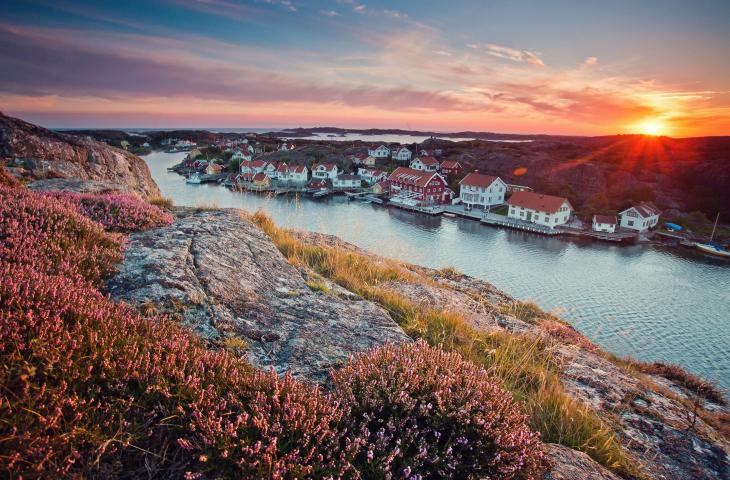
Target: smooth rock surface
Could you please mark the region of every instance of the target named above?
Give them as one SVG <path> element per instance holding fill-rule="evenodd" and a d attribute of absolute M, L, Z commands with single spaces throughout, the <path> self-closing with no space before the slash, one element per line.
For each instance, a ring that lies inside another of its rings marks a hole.
<path fill-rule="evenodd" d="M 23 174 L 33 179 L 61 178 L 66 179 L 101 181 L 125 185 L 145 198 L 158 195 L 160 191 L 153 179 L 145 161 L 138 157 L 124 150 L 112 147 L 104 143 L 81 137 L 55 132 L 0 113 L 0 158 L 8 158 L 10 167 L 20 169 Z"/>
<path fill-rule="evenodd" d="M 547 454 L 551 461 L 553 467 L 543 476 L 544 480 L 621 480 L 618 476 L 603 467 L 592 459 L 587 454 L 556 444 L 548 444 L 545 446 Z"/>
<path fill-rule="evenodd" d="M 290 370 L 295 377 L 315 381 L 326 380 L 327 371 L 353 354 L 389 342 L 411 341 L 382 308 L 322 279 L 316 280 L 327 285 L 326 293 L 316 289 L 311 281 L 311 273 L 294 267 L 284 258 L 265 234 L 234 210 L 197 211 L 193 209 L 176 209 L 178 220 L 169 227 L 132 235 L 125 251 L 125 258 L 119 273 L 108 284 L 111 297 L 139 304 L 150 300 L 167 312 L 177 315 L 204 337 L 225 344 L 226 339 L 244 339 L 248 346 L 246 353 L 249 361 L 262 368 L 273 368 L 280 373 Z"/>

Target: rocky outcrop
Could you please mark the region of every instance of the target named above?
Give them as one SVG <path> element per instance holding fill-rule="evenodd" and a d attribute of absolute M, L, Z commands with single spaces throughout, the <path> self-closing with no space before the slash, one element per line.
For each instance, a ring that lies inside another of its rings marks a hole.
<path fill-rule="evenodd" d="M 78 193 L 84 193 L 103 194 L 112 193 L 137 194 L 130 185 L 101 181 L 70 179 L 53 178 L 33 181 L 26 186 L 31 190 L 36 191 L 68 191 Z"/>
<path fill-rule="evenodd" d="M 192 209 L 176 209 L 177 221 L 169 227 L 132 235 L 125 251 L 125 259 L 119 273 L 107 286 L 112 297 L 140 305 L 149 303 L 179 318 L 209 340 L 223 346 L 233 346 L 245 354 L 251 363 L 262 368 L 273 368 L 278 372 L 290 371 L 298 378 L 316 381 L 325 380 L 328 370 L 355 353 L 389 342 L 402 342 L 410 340 L 383 309 L 307 271 L 290 265 L 265 234 L 234 210 L 199 211 Z"/>
<path fill-rule="evenodd" d="M 547 444 L 545 448 L 552 465 L 551 470 L 544 475 L 544 480 L 577 480 L 582 479 L 589 480 L 621 480 L 618 476 L 609 471 L 590 458 L 587 454 L 556 444 Z"/>
<path fill-rule="evenodd" d="M 8 160 L 9 171 L 33 179 L 58 178 L 80 180 L 91 180 L 126 185 L 132 191 L 146 197 L 160 195 L 158 187 L 152 178 L 147 164 L 140 158 L 128 152 L 91 139 L 56 132 L 10 117 L 0 114 L 0 157 Z"/>

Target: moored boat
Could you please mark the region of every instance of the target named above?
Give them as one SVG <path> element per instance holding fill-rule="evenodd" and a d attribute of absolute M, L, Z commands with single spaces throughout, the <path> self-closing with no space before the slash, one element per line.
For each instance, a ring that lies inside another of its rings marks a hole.
<path fill-rule="evenodd" d="M 202 183 L 201 175 L 197 172 L 195 172 L 186 178 L 186 183 L 193 184 L 198 184 Z"/>
<path fill-rule="evenodd" d="M 705 243 L 694 242 L 694 247 L 701 251 L 701 252 L 725 258 L 730 258 L 730 251 L 718 244 L 713 241 L 717 225 L 719 218 L 719 211 L 713 227 L 709 242 Z"/>

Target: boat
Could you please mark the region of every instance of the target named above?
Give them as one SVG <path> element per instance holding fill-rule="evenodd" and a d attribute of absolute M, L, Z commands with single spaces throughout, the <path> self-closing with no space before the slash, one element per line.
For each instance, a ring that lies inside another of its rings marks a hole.
<path fill-rule="evenodd" d="M 725 258 L 730 258 L 730 252 L 722 246 L 713 241 L 717 225 L 719 218 L 719 213 L 718 211 L 709 242 L 707 243 L 703 243 L 695 242 L 694 246 L 699 250 L 704 253 L 705 253 Z"/>
<path fill-rule="evenodd" d="M 456 214 L 449 212 L 445 212 L 441 215 L 448 217 L 456 217 Z"/>
<path fill-rule="evenodd" d="M 194 173 L 187 177 L 186 182 L 186 183 L 193 184 L 198 184 L 202 183 L 201 175 L 197 172 Z"/>

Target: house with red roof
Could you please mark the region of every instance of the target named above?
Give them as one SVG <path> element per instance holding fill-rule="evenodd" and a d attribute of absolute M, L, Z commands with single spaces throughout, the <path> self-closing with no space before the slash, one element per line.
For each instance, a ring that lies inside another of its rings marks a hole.
<path fill-rule="evenodd" d="M 496 176 L 488 175 L 474 172 L 466 175 L 460 182 L 460 199 L 463 204 L 470 208 L 474 207 L 485 208 L 504 203 L 507 187 L 505 182 Z"/>
<path fill-rule="evenodd" d="M 540 194 L 528 191 L 521 191 L 513 194 L 506 202 L 509 206 L 508 213 L 508 217 L 540 225 L 551 228 L 567 223 L 569 221 L 573 211 L 573 207 L 566 198 Z"/>
<path fill-rule="evenodd" d="M 219 164 L 214 162 L 212 162 L 207 166 L 206 170 L 206 174 L 211 175 L 219 174 L 223 171 L 223 167 Z"/>
<path fill-rule="evenodd" d="M 447 160 L 442 162 L 440 166 L 440 170 L 441 174 L 451 180 L 458 178 L 462 175 L 464 171 L 464 166 L 460 162 L 456 161 Z"/>
<path fill-rule="evenodd" d="M 379 145 L 371 145 L 368 149 L 368 155 L 373 157 L 377 159 L 382 159 L 389 158 L 391 154 L 390 149 L 386 146 L 381 144 Z"/>
<path fill-rule="evenodd" d="M 592 219 L 592 230 L 598 232 L 605 232 L 614 233 L 616 229 L 618 223 L 616 215 L 594 215 Z"/>
<path fill-rule="evenodd" d="M 428 156 L 420 156 L 411 161 L 409 167 L 412 169 L 430 172 L 435 172 L 439 170 L 439 163 L 434 157 Z"/>
<path fill-rule="evenodd" d="M 661 212 L 652 202 L 645 202 L 627 209 L 619 213 L 620 223 L 620 227 L 637 231 L 643 232 L 655 227 L 658 223 Z"/>
<path fill-rule="evenodd" d="M 404 146 L 395 146 L 391 151 L 391 155 L 394 160 L 402 162 L 409 162 L 412 157 L 412 153 L 409 149 Z"/>
<path fill-rule="evenodd" d="M 308 177 L 308 173 L 309 171 L 306 166 L 302 165 L 292 165 L 288 167 L 287 178 L 287 183 L 291 184 L 302 185 L 306 184 Z"/>
<path fill-rule="evenodd" d="M 391 203 L 413 206 L 420 206 L 446 204 L 450 204 L 453 198 L 453 192 L 448 187 L 446 180 L 438 173 L 412 169 L 405 167 L 398 167 L 389 175 Z"/>
<path fill-rule="evenodd" d="M 328 179 L 332 180 L 337 177 L 339 173 L 337 165 L 330 163 L 320 163 L 312 165 L 312 177 L 322 179 Z"/>
<path fill-rule="evenodd" d="M 257 189 L 266 189 L 270 188 L 271 184 L 271 179 L 265 172 L 260 172 L 253 175 L 251 182 L 251 186 Z"/>

